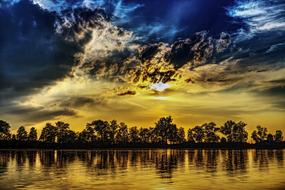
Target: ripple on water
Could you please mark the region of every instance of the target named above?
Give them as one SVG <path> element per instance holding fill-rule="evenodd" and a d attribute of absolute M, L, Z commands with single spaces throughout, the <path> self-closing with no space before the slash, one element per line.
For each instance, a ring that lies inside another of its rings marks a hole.
<path fill-rule="evenodd" d="M 46 189 L 115 189 L 119 190 L 136 189 L 140 190 L 153 189 L 222 189 L 239 189 L 285 189 L 284 151 L 282 150 L 126 150 L 82 151 L 15 151 L 8 150 L 6 151 L 0 151 L 0 189 L 37 189 L 41 190 Z"/>

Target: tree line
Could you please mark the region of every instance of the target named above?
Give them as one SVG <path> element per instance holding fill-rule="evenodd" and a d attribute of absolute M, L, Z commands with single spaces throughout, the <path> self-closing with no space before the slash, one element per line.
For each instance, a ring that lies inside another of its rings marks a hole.
<path fill-rule="evenodd" d="M 208 123 L 190 128 L 186 133 L 183 127 L 178 128 L 171 116 L 161 118 L 155 123 L 154 127 L 145 128 L 131 127 L 129 128 L 125 123 L 114 120 L 111 121 L 97 120 L 87 123 L 85 128 L 81 132 L 76 132 L 71 129 L 69 124 L 61 121 L 56 122 L 55 124 L 47 123 L 43 128 L 39 136 L 36 128 L 32 127 L 28 132 L 24 126 L 19 127 L 15 135 L 10 132 L 11 128 L 10 124 L 6 121 L 0 120 L 0 141 L 36 142 L 63 144 L 74 144 L 78 143 L 83 144 L 106 144 L 110 145 L 131 144 L 165 144 L 206 143 L 245 143 L 250 139 L 246 128 L 247 124 L 241 121 L 237 122 L 230 120 L 225 122 L 222 126 L 219 127 L 213 122 Z M 268 132 L 267 128 L 257 126 L 250 136 L 254 142 L 258 144 L 263 143 L 281 143 L 283 140 L 283 135 L 281 130 L 276 130 L 274 134 Z"/>

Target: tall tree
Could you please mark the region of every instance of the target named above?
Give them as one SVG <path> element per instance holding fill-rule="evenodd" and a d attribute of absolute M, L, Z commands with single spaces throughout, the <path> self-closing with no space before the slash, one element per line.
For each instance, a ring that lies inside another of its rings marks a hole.
<path fill-rule="evenodd" d="M 49 123 L 48 122 L 44 128 L 43 128 L 40 136 L 40 140 L 46 142 L 51 143 L 55 143 L 56 138 L 57 134 L 57 128 Z"/>
<path fill-rule="evenodd" d="M 116 120 L 112 120 L 110 123 L 110 124 L 108 128 L 109 129 L 108 131 L 109 135 L 108 135 L 110 139 L 110 141 L 114 144 L 116 140 L 115 138 L 117 131 L 119 127 L 119 126 Z"/>
<path fill-rule="evenodd" d="M 267 142 L 269 143 L 273 143 L 274 141 L 274 137 L 270 132 L 267 136 Z"/>
<path fill-rule="evenodd" d="M 251 138 L 257 143 L 261 143 L 266 141 L 267 139 L 268 134 L 267 133 L 267 128 L 264 128 L 260 126 L 257 126 L 257 129 L 252 132 Z"/>
<path fill-rule="evenodd" d="M 274 141 L 277 142 L 282 142 L 283 140 L 283 135 L 281 130 L 277 130 L 275 133 L 274 137 Z"/>
<path fill-rule="evenodd" d="M 241 122 L 236 123 L 236 122 L 229 120 L 231 121 L 227 121 L 220 129 L 220 132 L 226 136 L 228 142 L 246 142 L 248 137 L 248 134 L 245 128 L 247 124 L 244 124 L 246 123 L 239 121 Z"/>
<path fill-rule="evenodd" d="M 217 136 L 217 132 L 219 131 L 219 128 L 217 128 L 215 123 L 211 122 L 210 123 L 206 123 L 202 125 L 202 127 L 205 133 L 204 137 L 205 137 L 204 143 L 205 142 L 211 143 L 215 143 L 219 142 L 220 138 L 218 134 Z"/>
<path fill-rule="evenodd" d="M 177 128 L 176 124 L 173 123 L 173 120 L 171 116 L 167 117 L 164 117 L 159 119 L 159 120 L 155 125 L 154 132 L 159 139 L 160 139 L 162 143 L 167 144 L 169 140 L 170 144 L 171 143 L 175 142 L 177 139 Z"/>
<path fill-rule="evenodd" d="M 210 123 L 206 123 L 200 126 L 197 126 L 193 128 L 188 130 L 188 141 L 191 142 L 195 142 L 199 143 L 203 142 L 210 143 L 219 142 L 220 138 L 218 134 L 217 133 L 219 130 L 219 128 L 217 128 L 215 123 L 211 122 Z"/>
<path fill-rule="evenodd" d="M 61 144 L 63 143 L 67 143 L 66 142 L 68 138 L 68 136 L 70 132 L 69 124 L 67 123 L 61 122 L 63 121 L 59 121 L 55 123 L 55 125 L 57 132 L 57 142 Z"/>
<path fill-rule="evenodd" d="M 30 130 L 28 138 L 29 141 L 36 141 L 37 139 L 37 131 L 33 126 Z"/>
<path fill-rule="evenodd" d="M 150 142 L 153 143 L 157 143 L 161 142 L 161 138 L 157 136 L 155 129 L 156 128 L 151 127 L 149 128 Z"/>
<path fill-rule="evenodd" d="M 195 141 L 194 136 L 193 129 L 189 128 L 188 130 L 187 137 L 188 142 L 190 142 L 194 143 Z"/>
<path fill-rule="evenodd" d="M 90 127 L 94 129 L 95 130 L 98 137 L 99 141 L 104 142 L 106 142 L 110 140 L 109 134 L 108 132 L 109 128 L 109 124 L 108 121 L 98 120 L 94 120 L 96 121 L 92 121 L 92 122 L 87 124 L 87 127 Z"/>
<path fill-rule="evenodd" d="M 150 143 L 151 141 L 151 133 L 150 129 L 146 128 L 140 128 L 139 133 L 139 137 L 140 135 L 141 142 L 146 143 Z"/>
<path fill-rule="evenodd" d="M 178 143 L 182 143 L 185 142 L 185 133 L 184 128 L 180 127 L 178 130 L 177 135 L 177 141 Z"/>
<path fill-rule="evenodd" d="M 78 138 L 78 136 L 75 132 L 71 130 L 67 130 L 65 135 L 63 139 L 63 143 L 67 144 L 71 144 L 76 142 Z"/>
<path fill-rule="evenodd" d="M 16 135 L 17 140 L 21 141 L 25 141 L 28 140 L 28 134 L 24 127 L 22 126 L 18 128 L 17 133 L 17 137 Z"/>
<path fill-rule="evenodd" d="M 86 127 L 83 131 L 79 133 L 78 138 L 79 141 L 85 143 L 90 143 L 96 141 L 95 130 L 91 127 Z"/>
<path fill-rule="evenodd" d="M 139 131 L 137 127 L 131 127 L 129 131 L 129 139 L 131 143 L 139 143 L 140 141 Z"/>
<path fill-rule="evenodd" d="M 197 143 L 201 143 L 204 142 L 205 138 L 205 133 L 203 127 L 199 126 L 195 126 L 194 128 L 188 130 L 188 141 L 192 141 Z"/>
<path fill-rule="evenodd" d="M 116 143 L 124 144 L 128 143 L 128 128 L 126 124 L 122 122 L 121 122 L 118 127 L 118 129 L 116 135 L 115 134 Z"/>
<path fill-rule="evenodd" d="M 0 140 L 6 140 L 10 139 L 11 136 L 10 131 L 11 126 L 6 121 L 0 120 Z"/>

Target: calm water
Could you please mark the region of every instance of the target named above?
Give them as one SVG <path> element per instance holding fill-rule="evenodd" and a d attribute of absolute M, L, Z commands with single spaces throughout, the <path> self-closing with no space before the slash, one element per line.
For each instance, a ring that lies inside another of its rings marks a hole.
<path fill-rule="evenodd" d="M 0 189 L 58 189 L 62 190 L 67 189 L 102 189 L 106 190 L 113 189 L 119 190 L 136 189 L 146 190 L 151 189 L 163 190 L 168 189 L 233 189 L 285 189 L 285 173 L 284 162 L 285 150 L 109 150 L 87 151 L 28 151 L 0 150 Z"/>

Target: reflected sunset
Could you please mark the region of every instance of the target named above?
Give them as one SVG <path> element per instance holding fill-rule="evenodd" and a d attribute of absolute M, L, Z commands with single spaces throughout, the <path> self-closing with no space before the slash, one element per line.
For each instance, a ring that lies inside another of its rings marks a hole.
<path fill-rule="evenodd" d="M 107 189 L 111 188 L 122 189 L 190 189 L 217 189 L 214 187 L 219 187 L 219 189 L 232 189 L 234 190 L 242 188 L 247 189 L 280 189 L 284 188 L 284 151 L 280 150 L 169 150 L 138 150 L 134 151 L 120 150 L 102 150 L 98 151 L 1 151 L 0 161 L 3 168 L 0 174 L 0 184 L 3 189 L 13 189 L 13 187 L 21 187 L 21 189 L 87 189 Z M 260 182 L 264 179 L 264 175 L 271 181 L 266 184 Z M 9 178 L 9 183 L 5 183 L 4 178 Z M 34 185 L 33 181 L 42 181 Z"/>

